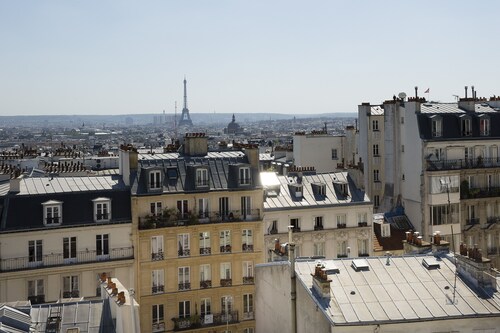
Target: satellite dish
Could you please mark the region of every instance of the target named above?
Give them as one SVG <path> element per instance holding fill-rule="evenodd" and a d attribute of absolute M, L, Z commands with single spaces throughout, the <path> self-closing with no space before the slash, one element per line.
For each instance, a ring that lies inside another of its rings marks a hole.
<path fill-rule="evenodd" d="M 407 97 L 406 93 L 402 92 L 401 91 L 398 95 L 399 98 L 403 100 Z"/>

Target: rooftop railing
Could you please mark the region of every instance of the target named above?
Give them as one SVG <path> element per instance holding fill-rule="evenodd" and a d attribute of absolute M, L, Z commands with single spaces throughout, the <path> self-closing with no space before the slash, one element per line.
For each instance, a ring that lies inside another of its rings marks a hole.
<path fill-rule="evenodd" d="M 457 159 L 441 160 L 435 161 L 427 160 L 427 171 L 448 170 L 464 169 L 487 168 L 500 167 L 500 158 L 493 158 L 477 157 L 479 158 L 467 159 Z"/>

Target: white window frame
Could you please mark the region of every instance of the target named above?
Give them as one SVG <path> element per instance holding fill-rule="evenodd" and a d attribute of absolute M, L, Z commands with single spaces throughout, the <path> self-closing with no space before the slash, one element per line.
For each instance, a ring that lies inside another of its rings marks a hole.
<path fill-rule="evenodd" d="M 46 202 L 42 203 L 44 215 L 44 225 L 49 226 L 54 226 L 61 225 L 63 221 L 62 222 L 63 213 L 62 206 L 63 202 L 54 200 L 51 200 Z M 54 219 L 57 219 L 55 223 Z"/>
<path fill-rule="evenodd" d="M 185 257 L 190 256 L 190 234 L 188 233 L 182 233 L 177 235 L 178 249 L 178 256 L 181 257 Z"/>
<path fill-rule="evenodd" d="M 376 156 L 380 156 L 379 151 L 379 145 L 377 144 L 373 144 L 373 156 L 378 157 Z"/>
<path fill-rule="evenodd" d="M 109 259 L 110 257 L 110 234 L 97 234 L 96 237 L 96 255 L 98 259 L 98 260 L 102 260 Z"/>
<path fill-rule="evenodd" d="M 209 199 L 207 198 L 199 198 L 198 201 L 198 214 L 199 218 L 209 218 Z"/>
<path fill-rule="evenodd" d="M 380 205 L 380 196 L 378 195 L 374 195 L 373 198 L 374 208 L 378 208 Z"/>
<path fill-rule="evenodd" d="M 209 182 L 208 169 L 203 168 L 200 168 L 196 169 L 196 187 L 205 187 L 209 186 Z"/>
<path fill-rule="evenodd" d="M 369 244 L 368 239 L 358 239 L 358 256 L 366 255 L 369 254 L 369 248 L 368 250 Z"/>
<path fill-rule="evenodd" d="M 63 259 L 65 263 L 75 263 L 77 260 L 78 253 L 77 252 L 78 247 L 77 246 L 77 237 L 75 236 L 72 236 L 68 237 L 63 237 Z"/>
<path fill-rule="evenodd" d="M 91 200 L 93 201 L 94 211 L 94 222 L 105 222 L 110 221 L 112 217 L 111 214 L 111 199 L 109 198 L 105 198 L 101 197 L 103 198 L 98 198 Z"/>
<path fill-rule="evenodd" d="M 483 136 L 489 136 L 491 131 L 491 122 L 489 117 L 484 116 L 480 118 L 480 135 Z"/>
<path fill-rule="evenodd" d="M 338 152 L 337 148 L 332 148 L 331 151 L 331 159 L 334 160 L 338 160 Z"/>
<path fill-rule="evenodd" d="M 461 118 L 461 130 L 462 136 L 471 136 L 472 134 L 472 120 L 469 116 Z"/>
<path fill-rule="evenodd" d="M 243 277 L 254 277 L 254 266 L 253 261 L 243 261 L 242 265 L 243 267 Z"/>
<path fill-rule="evenodd" d="M 313 255 L 316 256 L 325 256 L 325 242 L 314 242 L 313 245 Z"/>
<path fill-rule="evenodd" d="M 231 262 L 224 262 L 220 264 L 220 273 L 221 279 L 232 279 L 231 264 Z"/>
<path fill-rule="evenodd" d="M 242 215 L 243 219 L 248 219 L 246 218 L 251 217 L 252 211 L 252 201 L 250 196 L 242 196 L 240 202 L 241 200 L 241 217 Z"/>
<path fill-rule="evenodd" d="M 179 290 L 186 290 L 191 289 L 190 282 L 190 266 L 185 266 L 181 267 L 178 267 L 178 278 Z"/>
<path fill-rule="evenodd" d="M 30 267 L 42 265 L 43 261 L 43 240 L 29 240 L 28 243 L 28 257 L 29 265 Z"/>
<path fill-rule="evenodd" d="M 249 293 L 247 294 L 243 294 L 243 308 L 244 318 L 247 317 L 252 317 L 253 319 L 254 305 L 254 299 L 253 294 Z"/>
<path fill-rule="evenodd" d="M 151 215 L 155 216 L 159 216 L 162 215 L 162 202 L 158 201 L 159 202 L 151 202 L 150 205 L 150 211 Z"/>
<path fill-rule="evenodd" d="M 442 119 L 439 117 L 432 119 L 431 129 L 432 131 L 432 137 L 442 137 Z"/>
<path fill-rule="evenodd" d="M 164 293 L 165 291 L 164 274 L 164 270 L 162 269 L 151 270 L 152 274 L 151 284 L 152 290 L 152 294 L 157 294 Z"/>
<path fill-rule="evenodd" d="M 240 167 L 239 170 L 239 184 L 242 185 L 250 185 L 251 183 L 251 172 L 250 167 Z"/>
<path fill-rule="evenodd" d="M 179 306 L 178 311 L 179 309 L 179 315 L 178 313 L 179 318 L 187 318 L 191 316 L 191 314 L 190 310 L 191 310 L 190 306 L 190 302 L 189 300 L 185 300 L 183 301 L 179 301 Z"/>
<path fill-rule="evenodd" d="M 296 231 L 300 231 L 300 227 L 301 223 L 300 218 L 290 218 L 290 226 L 293 226 L 293 230 Z"/>
<path fill-rule="evenodd" d="M 30 297 L 45 296 L 44 290 L 45 292 L 44 280 L 42 279 L 33 279 L 27 281 L 27 290 L 28 298 Z"/>
<path fill-rule="evenodd" d="M 211 235 L 209 231 L 203 231 L 199 233 L 199 243 L 200 255 L 207 255 L 211 254 Z"/>
<path fill-rule="evenodd" d="M 347 215 L 345 214 L 340 214 L 336 215 L 337 226 L 342 225 L 348 226 L 347 225 Z"/>
<path fill-rule="evenodd" d="M 322 216 L 315 216 L 314 219 L 314 229 L 317 230 L 323 230 L 324 228 L 324 217 Z"/>
<path fill-rule="evenodd" d="M 202 298 L 200 301 L 200 314 L 202 318 L 206 315 L 208 315 L 212 314 L 211 307 L 211 298 L 209 297 L 205 298 Z"/>
<path fill-rule="evenodd" d="M 151 248 L 152 260 L 163 260 L 164 258 L 164 244 L 163 235 L 154 235 L 156 236 L 151 236 Z"/>
<path fill-rule="evenodd" d="M 230 253 L 232 252 L 231 235 L 231 230 L 221 230 L 219 233 L 220 252 L 223 253 Z"/>
<path fill-rule="evenodd" d="M 253 252 L 253 230 L 251 229 L 242 229 L 242 251 L 247 252 Z"/>
<path fill-rule="evenodd" d="M 211 265 L 209 264 L 203 264 L 201 265 L 200 266 L 200 282 L 209 281 L 211 281 Z"/>
<path fill-rule="evenodd" d="M 177 200 L 177 211 L 181 219 L 186 219 L 189 212 L 189 201 L 186 199 L 180 199 L 182 200 Z"/>
<path fill-rule="evenodd" d="M 79 276 L 77 275 L 70 275 L 68 276 L 64 276 L 62 277 L 63 283 L 62 281 L 63 291 L 63 297 L 66 298 L 64 295 L 68 293 L 70 293 L 71 297 L 79 297 L 80 292 L 79 287 Z"/>
<path fill-rule="evenodd" d="M 347 241 L 345 240 L 339 240 L 337 243 L 337 257 L 346 257 L 348 256 L 347 249 Z"/>
<path fill-rule="evenodd" d="M 151 170 L 148 175 L 148 185 L 149 189 L 154 190 L 161 189 L 162 187 L 162 174 L 161 170 Z"/>
<path fill-rule="evenodd" d="M 155 332 L 163 332 L 165 328 L 164 315 L 164 305 L 162 304 L 153 304 L 152 307 L 152 331 Z"/>

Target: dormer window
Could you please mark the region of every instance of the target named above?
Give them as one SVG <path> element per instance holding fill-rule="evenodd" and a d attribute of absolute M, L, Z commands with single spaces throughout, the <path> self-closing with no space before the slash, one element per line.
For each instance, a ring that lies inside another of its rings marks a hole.
<path fill-rule="evenodd" d="M 148 186 L 149 184 L 149 189 L 161 189 L 162 187 L 161 171 L 159 170 L 153 170 L 149 172 L 149 181 Z"/>
<path fill-rule="evenodd" d="M 203 168 L 204 169 L 200 168 L 196 170 L 196 186 L 199 187 L 205 187 L 209 185 L 208 170 Z"/>
<path fill-rule="evenodd" d="M 462 136 L 471 136 L 472 134 L 472 125 L 471 118 L 467 116 L 465 116 L 461 118 L 461 132 Z"/>
<path fill-rule="evenodd" d="M 250 168 L 248 167 L 240 167 L 239 170 L 239 184 L 242 185 L 249 185 L 250 183 L 251 178 L 250 173 Z"/>
<path fill-rule="evenodd" d="M 314 183 L 310 185 L 312 186 L 311 187 L 315 196 L 320 197 L 325 197 L 326 195 L 326 184 L 322 183 Z"/>
<path fill-rule="evenodd" d="M 107 198 L 97 198 L 93 200 L 92 199 L 94 206 L 94 222 L 106 222 L 111 220 L 111 199 Z"/>
<path fill-rule="evenodd" d="M 62 222 L 62 202 L 60 201 L 51 200 L 46 202 L 42 203 L 43 207 L 44 217 L 44 224 L 47 226 L 60 225 Z"/>
<path fill-rule="evenodd" d="M 490 119 L 489 117 L 485 115 L 481 115 L 480 118 L 480 135 L 483 136 L 489 136 L 490 134 Z"/>
<path fill-rule="evenodd" d="M 442 137 L 442 118 L 438 116 L 434 116 L 432 119 L 432 137 Z"/>

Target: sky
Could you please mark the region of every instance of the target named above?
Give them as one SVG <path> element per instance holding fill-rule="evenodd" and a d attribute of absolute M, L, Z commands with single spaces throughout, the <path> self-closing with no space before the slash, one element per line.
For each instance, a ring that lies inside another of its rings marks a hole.
<path fill-rule="evenodd" d="M 104 0 L 16 1 L 0 0 L 0 115 L 109 114 L 174 113 L 176 101 L 179 114 L 183 103 L 183 79 L 187 77 L 188 107 L 191 113 L 260 113 L 313 114 L 335 112 L 357 112 L 357 106 L 363 102 L 379 103 L 402 91 L 413 97 L 415 85 L 419 87 L 419 95 L 435 101 L 454 102 L 456 95 L 464 96 L 464 85 L 474 85 L 480 96 L 500 95 L 499 36 L 498 16 L 500 1 L 463 1 L 459 0 L 427 1 L 346 1 L 244 0 L 108 1 Z"/>

